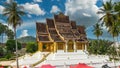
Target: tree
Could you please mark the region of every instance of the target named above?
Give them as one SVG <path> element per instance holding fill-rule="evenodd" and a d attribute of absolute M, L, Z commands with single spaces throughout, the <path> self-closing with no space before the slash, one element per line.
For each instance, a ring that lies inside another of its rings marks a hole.
<path fill-rule="evenodd" d="M 118 27 L 117 23 L 115 23 L 111 26 L 113 27 L 110 27 L 108 31 L 112 36 L 115 43 L 115 37 L 118 37 L 119 35 L 120 30 L 119 32 L 119 25 Z"/>
<path fill-rule="evenodd" d="M 4 54 L 4 51 L 2 46 L 0 46 L 0 56 L 1 58 Z"/>
<path fill-rule="evenodd" d="M 8 37 L 8 39 L 14 39 L 14 32 L 12 30 L 8 29 L 6 32 L 6 33 Z"/>
<path fill-rule="evenodd" d="M 110 49 L 109 48 L 112 43 L 112 42 L 104 40 L 99 40 L 100 46 L 96 46 L 99 44 L 97 44 L 97 40 L 90 40 L 90 43 L 87 50 L 88 50 L 89 54 L 93 54 L 97 55 L 95 54 L 104 55 L 108 54 L 108 51 L 106 51 Z"/>
<path fill-rule="evenodd" d="M 4 34 L 8 28 L 7 26 L 2 24 L 1 22 L 0 24 L 0 35 L 2 35 L 2 39 L 1 37 L 2 41 L 3 44 L 3 38 Z"/>
<path fill-rule="evenodd" d="M 4 25 L 1 23 L 0 24 L 0 34 L 2 37 L 2 43 L 3 41 L 3 35 L 7 35 L 8 39 L 13 39 L 14 37 L 14 33 L 10 28 L 9 30 L 8 26 Z"/>
<path fill-rule="evenodd" d="M 99 35 L 100 37 L 103 33 L 102 29 L 101 29 L 99 24 L 97 22 L 95 26 L 94 24 L 94 28 L 93 32 L 95 36 L 96 34 L 97 40 L 99 40 Z M 99 43 L 98 42 L 98 44 L 99 44 Z"/>
<path fill-rule="evenodd" d="M 117 30 L 119 30 L 118 32 L 118 36 L 120 32 L 120 8 L 119 7 L 120 7 L 120 2 L 118 2 L 115 4 L 114 10 L 116 12 L 116 17 L 117 17 L 117 19 L 115 24 L 117 26 Z M 117 38 L 117 41 L 118 41 L 118 38 Z M 119 37 L 117 36 L 117 37 Z"/>
<path fill-rule="evenodd" d="M 120 31 L 120 7 L 119 9 L 120 5 L 120 2 L 114 3 L 112 3 L 112 0 L 109 1 L 105 3 L 103 3 L 103 9 L 102 7 L 98 13 L 100 14 L 104 14 L 104 16 L 100 18 L 100 22 L 101 20 L 103 25 L 104 24 L 108 29 L 108 31 L 112 36 L 115 43 L 115 41 L 114 37 L 120 36 L 119 35 Z"/>
<path fill-rule="evenodd" d="M 15 40 L 7 40 L 6 45 L 7 50 L 12 53 L 16 51 L 16 47 Z M 21 43 L 17 42 L 18 47 L 17 47 L 19 51 L 21 48 Z"/>
<path fill-rule="evenodd" d="M 118 55 L 117 57 L 117 52 L 115 46 L 113 45 L 114 46 L 110 46 L 109 50 L 108 48 L 108 53 L 107 53 L 109 56 L 111 61 L 112 59 L 114 62 L 115 68 L 116 68 L 116 66 L 115 61 L 119 59 L 117 59 Z"/>
<path fill-rule="evenodd" d="M 31 53 L 33 53 L 37 51 L 38 47 L 37 48 L 37 43 L 33 42 L 29 42 L 28 44 L 27 42 L 26 51 L 26 52 Z"/>
<path fill-rule="evenodd" d="M 102 21 L 102 25 L 103 24 L 108 28 L 112 26 L 113 24 L 114 17 L 112 13 L 113 13 L 114 4 L 113 4 L 111 0 L 107 2 L 102 4 L 104 5 L 103 6 L 98 13 L 99 14 L 103 14 L 103 16 L 98 20 Z"/>
<path fill-rule="evenodd" d="M 18 61 L 18 57 L 17 50 L 18 50 L 17 46 L 16 33 L 16 28 L 19 24 L 20 26 L 22 22 L 21 16 L 25 15 L 25 12 L 22 11 L 20 6 L 18 6 L 16 2 L 13 2 L 5 4 L 5 8 L 3 12 L 4 12 L 3 15 L 7 16 L 7 19 L 8 25 L 12 25 L 12 26 L 14 29 L 14 35 L 16 42 L 16 58 L 17 64 L 17 68 L 19 68 Z"/>

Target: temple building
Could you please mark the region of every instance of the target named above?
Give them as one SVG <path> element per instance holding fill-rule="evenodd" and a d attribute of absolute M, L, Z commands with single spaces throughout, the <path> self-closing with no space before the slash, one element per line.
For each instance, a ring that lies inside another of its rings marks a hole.
<path fill-rule="evenodd" d="M 42 52 L 56 52 L 60 51 L 67 52 L 77 52 L 79 50 L 86 50 L 88 45 L 88 41 L 86 37 L 85 28 L 84 26 L 76 25 L 76 22 L 75 21 L 71 21 L 69 20 L 69 16 L 66 16 L 62 13 L 61 13 L 57 15 L 54 15 L 54 19 L 46 19 L 46 23 L 38 22 L 36 22 L 36 37 L 38 45 L 38 50 Z"/>

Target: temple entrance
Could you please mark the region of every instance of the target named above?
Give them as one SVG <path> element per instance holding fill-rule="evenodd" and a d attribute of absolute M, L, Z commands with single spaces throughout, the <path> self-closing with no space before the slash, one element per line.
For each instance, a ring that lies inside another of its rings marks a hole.
<path fill-rule="evenodd" d="M 85 49 L 85 45 L 82 43 L 77 43 L 77 50 L 84 50 Z"/>
<path fill-rule="evenodd" d="M 51 50 L 51 45 L 48 43 L 43 43 L 42 47 L 42 51 L 45 52 L 50 52 Z"/>
<path fill-rule="evenodd" d="M 60 42 L 58 42 L 57 45 L 57 49 L 60 50 L 64 50 L 64 43 Z"/>
<path fill-rule="evenodd" d="M 73 52 L 74 50 L 74 44 L 73 40 L 69 40 L 67 44 L 68 48 L 67 52 L 68 51 L 69 52 Z"/>

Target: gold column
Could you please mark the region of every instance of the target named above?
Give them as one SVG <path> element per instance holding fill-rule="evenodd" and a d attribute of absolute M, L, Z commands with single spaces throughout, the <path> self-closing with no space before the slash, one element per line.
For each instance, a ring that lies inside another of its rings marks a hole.
<path fill-rule="evenodd" d="M 43 46 L 42 42 L 38 42 L 38 50 L 42 52 L 42 46 Z"/>
<path fill-rule="evenodd" d="M 48 44 L 50 45 L 50 51 L 53 52 L 54 52 L 54 47 L 52 43 Z"/>
<path fill-rule="evenodd" d="M 63 49 L 64 47 L 64 52 L 66 52 L 66 49 L 65 44 L 64 42 Z"/>
<path fill-rule="evenodd" d="M 53 43 L 54 47 L 54 52 L 57 52 L 57 47 L 56 42 Z"/>

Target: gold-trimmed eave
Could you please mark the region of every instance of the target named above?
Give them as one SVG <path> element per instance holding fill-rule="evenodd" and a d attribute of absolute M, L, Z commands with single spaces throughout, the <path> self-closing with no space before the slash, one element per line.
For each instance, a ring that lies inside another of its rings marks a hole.
<path fill-rule="evenodd" d="M 54 41 L 51 37 L 48 29 L 48 25 L 46 24 L 47 31 L 49 39 L 51 42 L 55 42 Z"/>
<path fill-rule="evenodd" d="M 55 19 L 55 17 L 53 20 L 55 28 L 55 29 L 57 33 L 63 41 L 64 40 L 66 39 L 59 33 L 59 32 L 55 23 L 56 22 Z"/>

